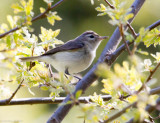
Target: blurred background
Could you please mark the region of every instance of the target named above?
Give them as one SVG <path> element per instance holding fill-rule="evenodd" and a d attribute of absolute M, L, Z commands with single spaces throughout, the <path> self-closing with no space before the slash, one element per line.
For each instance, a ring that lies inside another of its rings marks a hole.
<path fill-rule="evenodd" d="M 54 30 L 57 29 L 61 29 L 60 35 L 57 38 L 65 42 L 76 37 L 82 33 L 87 30 L 92 30 L 103 36 L 108 35 L 110 38 L 113 32 L 116 27 L 114 27 L 108 23 L 109 18 L 107 16 L 97 17 L 98 12 L 94 9 L 101 3 L 107 4 L 102 0 L 98 0 L 100 1 L 95 0 L 95 4 L 92 5 L 90 0 L 67 0 L 55 9 L 52 11 L 57 11 L 59 16 L 64 20 L 60 21 L 56 21 L 55 26 L 51 26 L 46 19 L 39 20 L 33 23 L 32 27 L 34 28 L 34 32 L 32 32 L 38 36 L 40 33 L 40 27 L 42 26 L 48 29 L 50 28 Z M 8 106 L 0 107 L 0 123 L 6 122 L 14 122 L 18 121 L 21 123 L 42 123 L 46 122 L 53 112 L 57 107 L 57 105 L 45 105 L 39 104 L 41 105 Z M 138 14 L 132 25 L 135 29 L 137 33 L 140 27 L 146 27 L 159 19 L 160 19 L 160 0 L 147 0 L 142 8 Z M 1 4 L 0 5 L 0 11 L 1 15 L 0 20 L 0 24 L 7 22 L 6 15 L 13 15 L 13 11 L 11 7 L 12 4 L 20 0 L 0 0 Z M 84 115 L 81 112 L 78 107 L 74 107 L 69 113 L 62 123 L 82 123 L 84 120 L 76 117 Z M 94 87 L 89 88 L 84 95 L 92 95 L 95 91 L 100 95 L 103 84 L 99 81 L 98 85 Z M 34 11 L 36 16 L 40 13 L 39 10 L 40 7 L 46 7 L 46 4 L 41 0 L 34 0 Z M 15 98 L 33 97 L 26 88 L 21 88 L 17 94 Z M 47 97 L 49 94 L 49 92 L 40 90 L 39 88 L 30 89 L 36 94 L 36 97 Z M 98 49 L 96 58 L 94 62 L 95 63 L 100 55 L 108 40 L 104 40 Z M 156 51 L 160 51 L 160 47 L 155 47 L 150 46 L 147 50 L 151 53 L 155 53 Z M 122 54 L 116 62 L 120 63 L 126 59 L 127 53 Z M 132 4 L 134 0 L 126 0 L 127 2 L 126 8 Z M 11 91 L 14 91 L 17 85 L 11 86 Z M 142 50 L 146 50 L 142 44 L 140 47 Z M 82 73 L 83 76 L 89 69 Z M 158 76 L 157 71 L 155 76 Z M 56 2 L 59 0 L 53 0 Z M 159 78 L 160 80 L 160 77 L 156 77 Z"/>

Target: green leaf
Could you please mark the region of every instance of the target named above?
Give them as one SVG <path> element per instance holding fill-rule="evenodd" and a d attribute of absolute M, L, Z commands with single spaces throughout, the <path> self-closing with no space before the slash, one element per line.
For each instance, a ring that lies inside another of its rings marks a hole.
<path fill-rule="evenodd" d="M 106 6 L 103 5 L 105 4 L 100 4 L 100 7 L 98 7 L 94 8 L 98 11 L 102 12 L 106 11 Z"/>
<path fill-rule="evenodd" d="M 26 1 L 24 0 L 20 0 L 21 5 L 24 7 L 26 6 Z"/>
<path fill-rule="evenodd" d="M 132 18 L 133 18 L 134 15 L 131 13 L 125 16 L 125 20 L 127 21 Z"/>
<path fill-rule="evenodd" d="M 9 15 L 8 14 L 7 19 L 12 29 L 13 27 L 14 29 L 14 21 L 11 15 Z"/>
<path fill-rule="evenodd" d="M 82 90 L 78 90 L 75 95 L 75 98 L 78 99 L 82 94 Z"/>
<path fill-rule="evenodd" d="M 16 14 L 24 11 L 24 8 L 20 5 L 17 3 L 15 4 L 14 4 L 11 6 L 14 10 L 15 15 Z"/>
<path fill-rule="evenodd" d="M 11 48 L 11 42 L 12 44 L 11 36 L 7 36 L 6 41 L 8 49 L 9 48 Z"/>
<path fill-rule="evenodd" d="M 112 5 L 116 8 L 114 9 L 113 9 L 108 6 L 107 7 L 102 4 L 100 4 L 100 7 L 97 7 L 96 10 L 102 13 L 98 14 L 98 16 L 102 16 L 108 14 L 108 16 L 112 19 L 108 21 L 110 22 L 109 23 L 113 25 L 117 25 L 119 26 L 121 24 L 126 25 L 127 21 L 134 16 L 132 15 L 134 14 L 126 14 L 128 13 L 132 10 L 130 8 L 128 9 L 124 9 L 125 2 L 121 2 L 118 0 L 114 0 L 116 1 L 112 1 Z"/>
<path fill-rule="evenodd" d="M 126 36 L 126 40 L 129 40 L 130 42 L 134 40 L 134 39 L 133 35 L 127 32 L 124 32 L 125 36 Z"/>
<path fill-rule="evenodd" d="M 71 104 L 74 102 L 72 101 L 68 101 L 63 105 Z"/>
<path fill-rule="evenodd" d="M 51 29 L 48 30 L 43 27 L 41 27 L 41 34 L 39 36 L 40 38 L 43 42 L 46 41 L 52 40 L 57 37 L 60 32 L 60 29 L 58 29 L 54 31 Z"/>
<path fill-rule="evenodd" d="M 53 26 L 55 24 L 55 20 L 53 16 L 49 16 L 51 17 L 47 17 L 48 22 Z"/>
<path fill-rule="evenodd" d="M 7 19 L 9 23 L 11 28 L 13 28 L 17 26 L 18 25 L 17 22 L 19 21 L 20 17 L 21 16 L 13 16 L 13 18 L 10 14 L 9 16 L 8 14 Z"/>
<path fill-rule="evenodd" d="M 52 35 L 52 38 L 54 38 L 58 36 L 60 32 L 60 29 L 58 29 L 54 31 Z"/>
<path fill-rule="evenodd" d="M 139 50 L 135 51 L 143 55 L 148 55 L 150 54 L 146 51 L 142 51 L 141 49 L 137 49 Z"/>
<path fill-rule="evenodd" d="M 0 25 L 0 33 L 2 33 L 6 32 L 7 29 L 8 31 L 8 25 L 4 23 L 3 23 L 1 24 Z"/>
<path fill-rule="evenodd" d="M 40 11 L 41 13 L 45 12 L 45 8 L 41 7 L 40 6 Z"/>
<path fill-rule="evenodd" d="M 33 8 L 33 4 L 34 4 L 33 0 L 29 0 L 26 4 L 25 9 L 26 15 L 29 16 L 29 15 L 33 16 L 33 11 L 32 13 Z"/>
<path fill-rule="evenodd" d="M 57 14 L 57 12 L 49 12 L 47 15 L 47 19 L 50 24 L 53 25 L 54 25 L 55 21 L 55 20 L 59 21 L 63 19 L 59 16 L 55 14 Z"/>
<path fill-rule="evenodd" d="M 45 91 L 49 89 L 49 87 L 47 86 L 42 86 L 40 87 L 42 90 L 46 90 Z"/>
<path fill-rule="evenodd" d="M 156 55 L 152 54 L 151 55 L 152 57 L 156 59 L 156 61 L 154 62 L 159 63 L 160 61 L 160 52 L 156 52 Z"/>

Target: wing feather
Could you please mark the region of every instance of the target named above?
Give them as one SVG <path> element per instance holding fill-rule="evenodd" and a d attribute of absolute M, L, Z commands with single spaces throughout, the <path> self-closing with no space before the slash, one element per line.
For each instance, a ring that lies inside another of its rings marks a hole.
<path fill-rule="evenodd" d="M 66 51 L 70 51 L 68 50 L 73 51 L 74 51 L 84 47 L 84 43 L 80 41 L 74 41 L 72 40 L 68 42 L 63 45 L 57 47 L 52 49 L 41 55 L 41 56 L 52 55 L 58 52 Z"/>

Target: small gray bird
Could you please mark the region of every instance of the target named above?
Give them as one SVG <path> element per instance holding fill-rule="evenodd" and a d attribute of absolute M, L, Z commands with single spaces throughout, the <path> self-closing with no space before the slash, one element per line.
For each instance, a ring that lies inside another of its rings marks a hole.
<path fill-rule="evenodd" d="M 76 38 L 67 42 L 64 44 L 58 47 L 54 48 L 39 56 L 29 57 L 27 57 L 19 58 L 23 61 L 33 61 L 37 60 L 40 61 L 45 62 L 52 65 L 56 70 L 60 72 L 64 72 L 69 75 L 71 74 L 78 73 L 85 70 L 86 69 L 90 66 L 94 59 L 96 55 L 96 51 L 101 41 L 102 40 L 107 38 L 107 36 L 100 36 L 96 33 L 92 31 L 87 31 L 85 32 Z"/>

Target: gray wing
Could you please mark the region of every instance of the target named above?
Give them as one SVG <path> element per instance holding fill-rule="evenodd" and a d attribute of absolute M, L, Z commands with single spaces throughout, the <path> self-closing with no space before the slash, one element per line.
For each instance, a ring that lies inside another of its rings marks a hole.
<path fill-rule="evenodd" d="M 52 55 L 58 52 L 67 51 L 71 51 L 71 52 L 76 50 L 80 50 L 79 49 L 84 47 L 84 43 L 79 41 L 79 42 L 74 41 L 70 41 L 66 43 L 65 44 L 58 47 L 52 49 L 41 55 L 42 56 L 48 55 Z"/>

